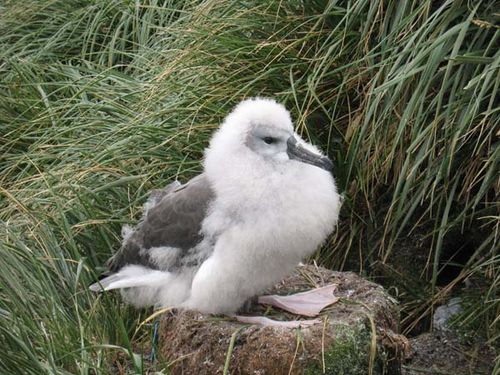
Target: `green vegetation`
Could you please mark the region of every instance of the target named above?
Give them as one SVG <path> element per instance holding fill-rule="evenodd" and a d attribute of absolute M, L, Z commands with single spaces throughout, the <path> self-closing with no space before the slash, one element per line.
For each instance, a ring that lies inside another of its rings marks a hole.
<path fill-rule="evenodd" d="M 332 346 L 325 351 L 324 356 L 324 373 L 328 375 L 365 375 L 368 373 L 371 335 L 366 326 L 346 326 L 339 323 L 335 328 L 336 335 Z M 376 367 L 371 369 L 374 374 L 382 374 L 382 353 L 378 353 Z M 323 364 L 317 364 L 305 372 L 311 375 L 323 373 Z"/>
<path fill-rule="evenodd" d="M 142 372 L 141 343 L 149 344 L 149 328 L 135 329 L 149 313 L 129 310 L 112 293 L 96 297 L 87 291 L 104 261 L 119 244 L 120 225 L 136 220 L 148 190 L 178 178 L 182 181 L 200 171 L 200 159 L 210 133 L 233 106 L 245 96 L 273 96 L 290 108 L 299 131 L 325 149 L 335 162 L 335 174 L 345 198 L 339 230 L 316 256 L 321 263 L 339 269 L 350 268 L 376 276 L 379 269 L 392 269 L 398 277 L 398 298 L 403 301 L 404 329 L 411 330 L 431 314 L 432 308 L 465 280 L 473 281 L 472 302 L 458 323 L 484 333 L 491 343 L 500 342 L 498 289 L 500 284 L 498 177 L 499 163 L 499 13 L 494 1 L 290 1 L 267 2 L 124 0 L 4 0 L 0 5 L 0 339 L 0 373 L 115 373 L 126 364 L 131 371 Z M 442 277 L 457 259 L 454 252 L 468 253 L 450 279 Z M 405 241 L 416 244 L 401 262 L 396 262 Z M 407 263 L 414 267 L 413 276 L 403 273 Z"/>

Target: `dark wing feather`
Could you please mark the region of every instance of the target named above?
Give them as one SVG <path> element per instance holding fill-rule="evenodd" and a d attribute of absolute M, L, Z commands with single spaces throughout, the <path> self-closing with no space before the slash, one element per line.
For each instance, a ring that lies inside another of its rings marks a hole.
<path fill-rule="evenodd" d="M 154 206 L 149 209 L 141 222 L 116 254 L 107 263 L 109 270 L 115 272 L 127 264 L 142 264 L 152 268 L 156 268 L 149 258 L 147 251 L 140 251 L 154 247 L 167 247 L 180 248 L 185 253 L 201 241 L 200 229 L 210 203 L 214 197 L 214 193 L 205 175 L 201 174 L 170 192 L 164 193 Z"/>

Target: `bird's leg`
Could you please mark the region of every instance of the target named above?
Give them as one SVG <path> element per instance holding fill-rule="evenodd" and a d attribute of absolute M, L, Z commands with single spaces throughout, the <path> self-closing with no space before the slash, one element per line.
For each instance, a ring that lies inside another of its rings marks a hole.
<path fill-rule="evenodd" d="M 258 298 L 257 296 L 253 296 L 245 301 L 241 308 L 239 309 L 238 313 L 241 314 L 247 314 L 251 312 L 252 308 L 253 307 L 258 304 Z"/>
<path fill-rule="evenodd" d="M 318 316 L 322 309 L 338 301 L 339 298 L 334 296 L 333 293 L 337 286 L 336 284 L 331 284 L 326 286 L 308 291 L 287 296 L 271 295 L 258 297 L 258 303 L 268 305 L 274 306 L 297 315 L 312 317 Z M 277 321 L 267 317 L 255 316 L 249 316 L 233 315 L 234 318 L 243 323 L 254 324 L 258 324 L 266 326 L 288 328 L 306 327 L 312 325 L 321 323 L 321 319 L 282 321 Z M 245 303 L 240 312 L 240 314 L 244 308 L 248 313 L 249 309 L 255 301 L 255 297 L 250 299 Z"/>
<path fill-rule="evenodd" d="M 298 320 L 286 321 L 279 321 L 271 319 L 266 317 L 260 316 L 245 316 L 233 315 L 232 317 L 238 321 L 242 323 L 251 324 L 256 324 L 269 327 L 290 328 L 304 328 L 313 325 L 322 323 L 321 319 Z"/>
<path fill-rule="evenodd" d="M 263 316 L 235 315 L 229 315 L 233 318 L 242 323 L 251 324 L 255 324 L 270 327 L 288 328 L 292 328 L 307 327 L 312 325 L 321 323 L 321 319 L 305 320 L 279 321 Z M 255 296 L 246 301 L 240 309 L 238 313 L 241 314 L 249 314 L 254 306 L 258 303 L 259 297 Z"/>
<path fill-rule="evenodd" d="M 338 301 L 339 297 L 335 297 L 333 293 L 337 286 L 336 284 L 331 284 L 323 287 L 312 289 L 312 290 L 287 296 L 273 295 L 262 296 L 258 298 L 258 303 L 261 304 L 274 306 L 297 315 L 312 317 L 319 315 L 322 309 Z"/>

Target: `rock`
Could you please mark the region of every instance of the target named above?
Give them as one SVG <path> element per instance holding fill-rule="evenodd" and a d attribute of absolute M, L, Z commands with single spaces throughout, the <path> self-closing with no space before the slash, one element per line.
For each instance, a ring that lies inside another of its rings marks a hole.
<path fill-rule="evenodd" d="M 449 326 L 450 319 L 463 311 L 461 304 L 462 301 L 460 297 L 454 297 L 449 300 L 447 304 L 437 307 L 434 313 L 433 320 L 433 328 L 437 330 L 447 331 L 450 327 Z"/>
<path fill-rule="evenodd" d="M 310 265 L 298 267 L 295 273 L 268 291 L 268 293 L 289 294 L 333 283 L 339 284 L 336 295 L 340 297 L 339 301 L 323 310 L 320 316 L 322 323 L 307 328 L 293 329 L 247 325 L 222 316 L 212 316 L 186 311 L 163 315 L 160 326 L 159 355 L 171 363 L 171 374 L 222 374 L 226 366 L 228 374 L 277 374 L 313 374 L 322 373 L 339 375 L 376 374 L 400 374 L 403 356 L 409 350 L 405 336 L 398 335 L 399 311 L 396 302 L 380 286 L 351 273 L 336 272 Z M 257 306 L 249 313 L 264 315 L 277 320 L 295 320 L 297 316 L 262 306 Z"/>

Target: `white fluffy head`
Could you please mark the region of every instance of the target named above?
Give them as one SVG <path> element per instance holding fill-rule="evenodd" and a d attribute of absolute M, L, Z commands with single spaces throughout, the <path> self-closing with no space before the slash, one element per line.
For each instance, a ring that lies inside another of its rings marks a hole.
<path fill-rule="evenodd" d="M 220 131 L 228 132 L 228 128 L 237 133 L 246 133 L 252 127 L 256 125 L 267 125 L 293 133 L 293 127 L 291 118 L 289 113 L 284 106 L 269 98 L 257 98 L 248 99 L 243 101 L 236 106 L 230 114 L 226 117 L 224 122 L 221 126 Z"/>
<path fill-rule="evenodd" d="M 223 179 L 233 171 L 246 170 L 255 173 L 254 178 L 258 177 L 259 172 L 265 174 L 269 173 L 269 169 L 276 168 L 276 163 L 288 159 L 286 155 L 286 141 L 293 133 L 293 127 L 289 112 L 280 104 L 271 99 L 256 98 L 243 101 L 227 116 L 218 130 L 214 134 L 206 151 L 204 164 L 207 174 L 212 181 Z M 264 140 L 267 136 L 280 141 L 268 146 Z"/>

